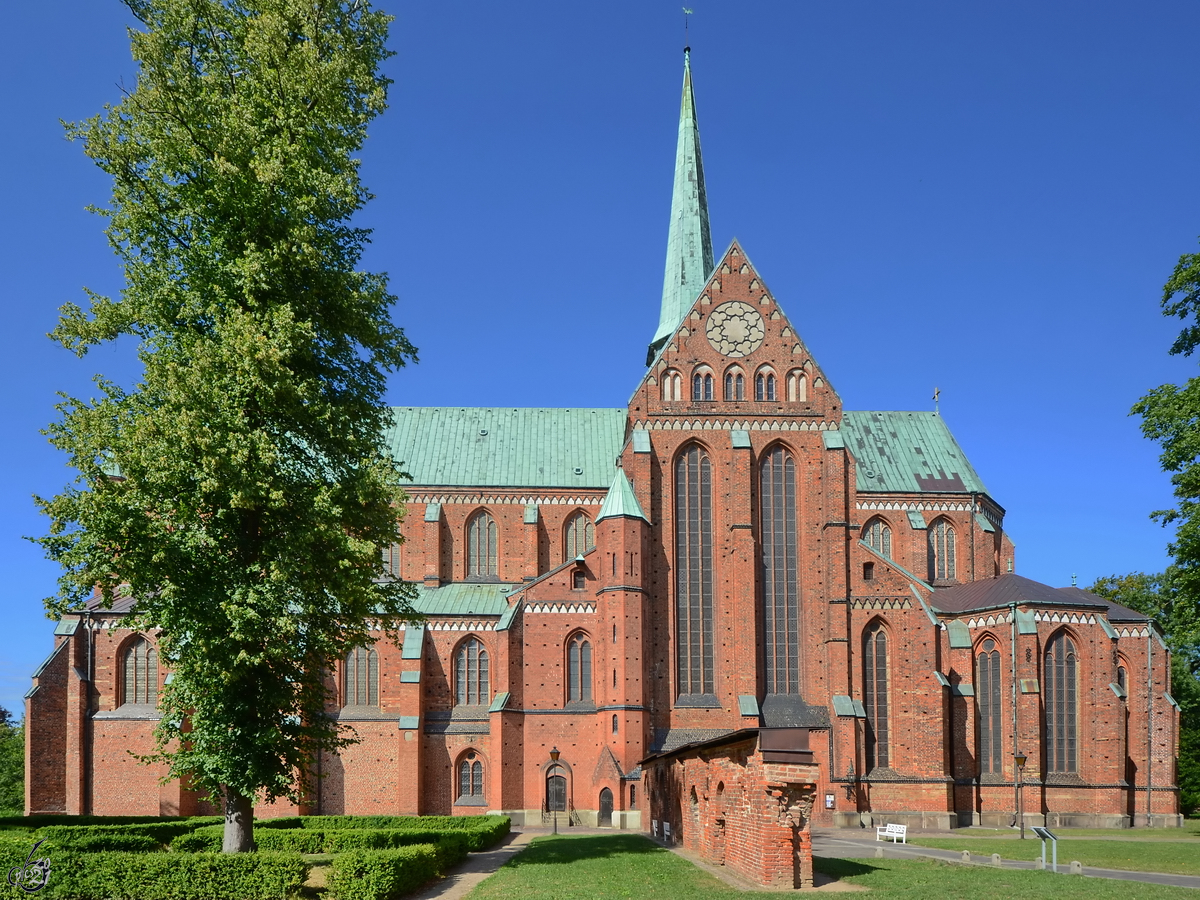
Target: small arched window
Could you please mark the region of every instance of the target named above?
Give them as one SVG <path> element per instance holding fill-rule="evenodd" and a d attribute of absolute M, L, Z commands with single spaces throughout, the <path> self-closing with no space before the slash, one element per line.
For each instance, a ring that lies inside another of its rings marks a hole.
<path fill-rule="evenodd" d="M 482 762 L 474 751 L 468 753 L 460 763 L 459 768 L 459 802 L 476 800 L 482 800 L 484 796 L 484 775 Z"/>
<path fill-rule="evenodd" d="M 1124 666 L 1118 666 L 1117 671 L 1117 684 L 1124 692 L 1128 693 L 1127 678 L 1126 670 Z"/>
<path fill-rule="evenodd" d="M 469 637 L 460 646 L 455 660 L 456 676 L 456 703 L 460 705 L 478 705 L 487 704 L 490 700 L 489 671 L 489 659 L 488 654 L 479 638 Z"/>
<path fill-rule="evenodd" d="M 1001 656 L 995 641 L 989 638 L 984 641 L 976 657 L 977 702 L 979 711 L 979 748 L 978 755 L 981 774 L 1001 774 L 1003 749 L 1002 736 L 1002 705 Z"/>
<path fill-rule="evenodd" d="M 711 372 L 697 372 L 693 377 L 693 388 L 692 397 L 693 401 L 712 401 L 714 398 L 714 380 Z"/>
<path fill-rule="evenodd" d="M 359 647 L 350 652 L 345 661 L 344 694 L 344 706 L 378 706 L 379 665 L 377 652 L 371 647 Z"/>
<path fill-rule="evenodd" d="M 584 571 L 580 569 L 576 569 L 572 574 L 572 589 L 578 591 L 586 590 L 586 575 Z"/>
<path fill-rule="evenodd" d="M 592 690 L 592 650 L 590 642 L 583 635 L 577 634 L 568 641 L 568 686 L 567 698 L 568 702 L 591 702 L 593 697 Z"/>
<path fill-rule="evenodd" d="M 662 388 L 662 396 L 664 401 L 677 401 L 683 399 L 681 389 L 682 380 L 679 372 L 674 370 L 669 370 L 663 375 Z"/>
<path fill-rule="evenodd" d="M 619 723 L 617 714 L 612 714 L 612 734 L 617 736 L 619 728 Z"/>
<path fill-rule="evenodd" d="M 928 574 L 931 581 L 944 581 L 956 579 L 956 563 L 955 532 L 953 526 L 945 519 L 938 519 L 928 530 Z"/>
<path fill-rule="evenodd" d="M 777 399 L 777 394 L 776 379 L 774 374 L 770 372 L 761 372 L 756 376 L 755 385 L 755 399 L 759 401 L 773 401 Z"/>
<path fill-rule="evenodd" d="M 807 400 L 807 381 L 806 377 L 802 371 L 797 370 L 790 373 L 787 378 L 787 387 L 788 395 L 787 400 L 795 402 L 803 402 Z"/>
<path fill-rule="evenodd" d="M 879 517 L 875 517 L 868 522 L 863 531 L 864 541 L 875 551 L 886 557 L 891 558 L 892 550 L 892 533 L 889 525 Z"/>
<path fill-rule="evenodd" d="M 382 549 L 382 556 L 384 573 L 385 577 L 396 579 L 401 577 L 401 545 L 398 543 L 394 543 L 387 546 Z"/>
<path fill-rule="evenodd" d="M 566 524 L 564 560 L 570 560 L 582 555 L 594 547 L 594 525 L 585 513 L 580 511 L 569 517 Z"/>
<path fill-rule="evenodd" d="M 498 571 L 497 530 L 495 521 L 487 511 L 481 510 L 473 516 L 468 525 L 467 553 L 468 563 L 468 578 L 488 578 L 495 577 Z"/>
<path fill-rule="evenodd" d="M 1061 773 L 1075 773 L 1077 769 L 1077 655 L 1072 641 L 1060 631 L 1048 644 L 1045 655 L 1046 764 L 1048 772 Z"/>
<path fill-rule="evenodd" d="M 725 374 L 725 384 L 724 399 L 727 401 L 741 401 L 745 399 L 745 378 L 742 372 L 736 369 L 732 369 Z"/>
<path fill-rule="evenodd" d="M 886 632 L 882 624 L 878 622 L 868 629 L 864 637 L 864 703 L 867 714 L 867 771 L 889 765 L 889 727 L 888 719 L 889 697 L 889 683 L 887 641 Z"/>
<path fill-rule="evenodd" d="M 156 705 L 158 689 L 158 669 L 157 650 L 144 638 L 137 638 L 125 651 L 123 661 L 122 700 L 123 704 L 135 704 Z"/>

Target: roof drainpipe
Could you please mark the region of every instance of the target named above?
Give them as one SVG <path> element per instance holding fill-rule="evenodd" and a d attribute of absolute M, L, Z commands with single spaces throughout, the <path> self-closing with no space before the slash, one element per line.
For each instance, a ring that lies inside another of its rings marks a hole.
<path fill-rule="evenodd" d="M 1011 687 L 1012 753 L 1010 758 L 1015 762 L 1018 744 L 1017 681 L 1017 605 L 1014 601 L 1010 604 L 1011 624 L 1011 638 L 1010 642 L 1011 656 Z M 1020 805 L 1018 777 L 1014 771 L 1014 811 L 1018 810 Z M 1014 812 L 1014 825 L 1018 824 L 1016 820 L 1017 813 Z"/>
<path fill-rule="evenodd" d="M 1146 788 L 1147 798 L 1146 813 L 1147 817 L 1146 828 L 1152 827 L 1152 777 L 1153 755 L 1153 703 L 1154 697 L 1152 661 L 1153 657 L 1153 624 L 1148 617 L 1147 628 L 1147 699 L 1148 703 L 1147 714 L 1147 739 Z"/>

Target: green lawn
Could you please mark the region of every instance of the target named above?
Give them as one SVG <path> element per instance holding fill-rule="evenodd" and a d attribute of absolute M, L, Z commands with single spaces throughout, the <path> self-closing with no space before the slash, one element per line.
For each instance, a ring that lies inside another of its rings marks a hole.
<path fill-rule="evenodd" d="M 1086 866 L 1200 876 L 1200 842 L 1192 840 L 1161 841 L 1135 840 L 1101 840 L 1071 837 L 1058 840 L 1058 859 L 1060 866 L 1076 859 Z M 977 837 L 929 838 L 919 835 L 910 835 L 909 844 L 959 851 L 968 849 L 974 856 L 988 857 L 997 852 L 1003 858 L 1018 860 L 1034 860 L 1041 856 L 1041 842 L 1028 832 L 1024 842 L 1010 838 L 983 838 Z M 1047 859 L 1049 863 L 1051 848 L 1047 846 Z"/>
<path fill-rule="evenodd" d="M 1194 842 L 1200 839 L 1200 819 L 1187 819 L 1183 828 L 1175 829 L 1148 829 L 1144 828 L 1124 829 L 1050 829 L 1061 839 L 1067 839 L 1083 837 L 1103 837 L 1129 841 L 1181 841 Z M 967 827 L 955 832 L 956 836 L 1008 838 L 1015 839 L 1019 838 L 1019 831 L 1011 828 L 997 829 L 977 827 Z M 1027 827 L 1027 840 L 1031 833 Z"/>
<path fill-rule="evenodd" d="M 797 897 L 796 893 L 743 892 L 734 889 L 677 856 L 636 834 L 541 837 L 470 893 L 470 900 L 605 900 L 612 898 L 726 900 L 776 896 Z M 891 859 L 849 860 L 816 859 L 816 869 L 871 890 L 878 897 L 979 900 L 983 896 L 1037 900 L 1126 900 L 1131 897 L 1161 900 L 1169 898 L 1198 898 L 1195 890 L 1064 876 L 1047 873 L 967 867 L 936 862 Z"/>

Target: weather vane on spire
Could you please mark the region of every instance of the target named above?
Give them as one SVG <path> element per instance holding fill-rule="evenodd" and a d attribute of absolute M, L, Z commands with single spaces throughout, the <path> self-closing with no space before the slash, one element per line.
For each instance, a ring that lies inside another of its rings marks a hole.
<path fill-rule="evenodd" d="M 933 399 L 935 406 L 935 414 L 939 414 L 939 408 L 940 388 L 935 386 L 934 394 L 932 399 Z"/>
<path fill-rule="evenodd" d="M 688 24 L 689 18 L 694 12 L 694 10 L 690 8 L 684 7 L 683 11 L 685 19 L 685 51 L 690 51 L 690 44 L 688 38 Z"/>

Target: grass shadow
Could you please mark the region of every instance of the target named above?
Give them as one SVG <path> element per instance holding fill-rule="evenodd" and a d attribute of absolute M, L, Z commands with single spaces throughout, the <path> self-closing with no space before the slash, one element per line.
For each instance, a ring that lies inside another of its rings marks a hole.
<path fill-rule="evenodd" d="M 619 856 L 633 856 L 669 853 L 666 849 L 646 838 L 635 834 L 612 834 L 614 835 L 550 836 L 537 838 L 523 851 L 505 864 L 505 868 L 518 868 L 523 865 L 571 864 L 585 859 L 609 858 Z"/>
<path fill-rule="evenodd" d="M 835 879 L 869 874 L 878 871 L 879 867 L 871 865 L 859 860 L 813 856 L 813 863 L 814 870 Z"/>

